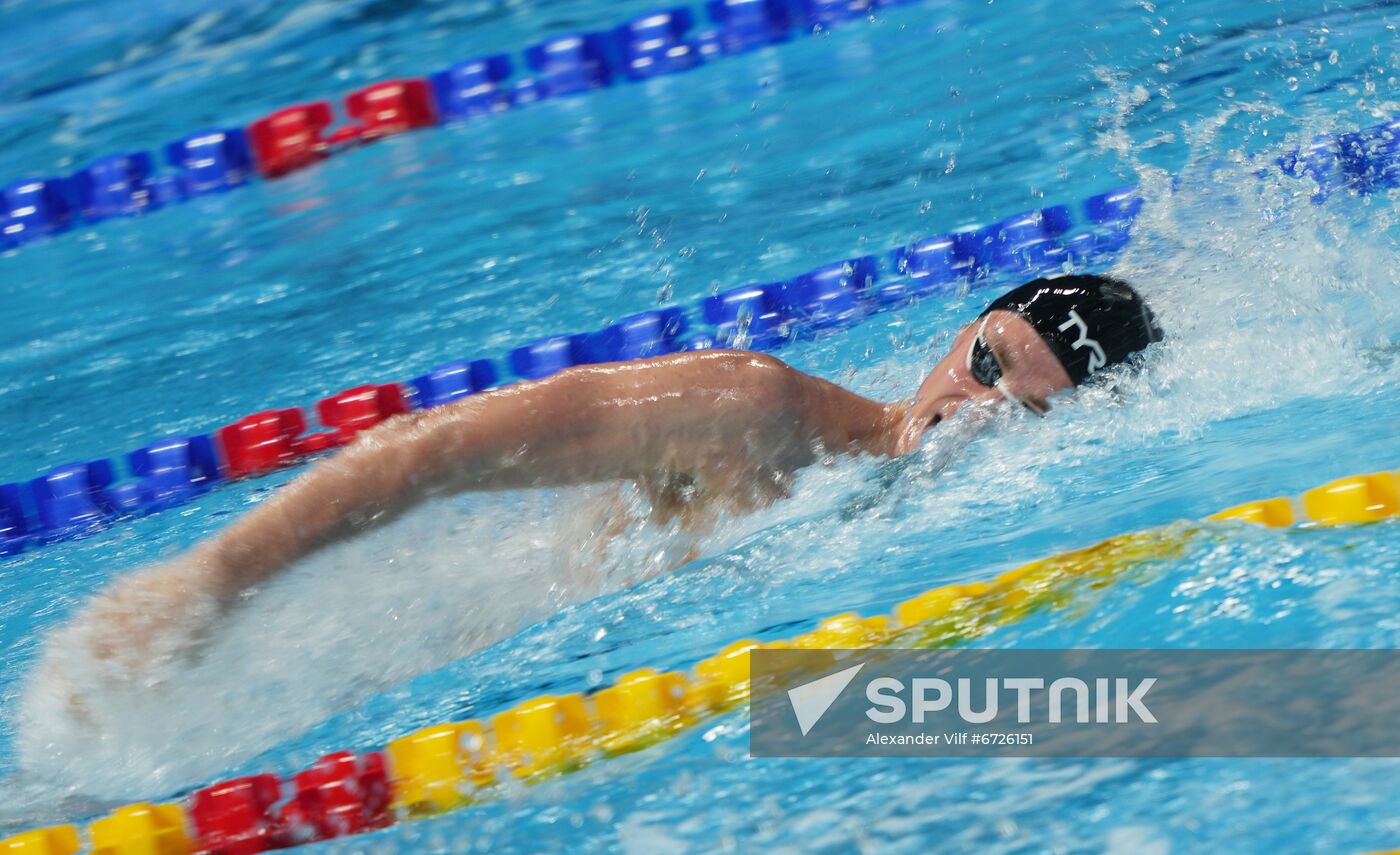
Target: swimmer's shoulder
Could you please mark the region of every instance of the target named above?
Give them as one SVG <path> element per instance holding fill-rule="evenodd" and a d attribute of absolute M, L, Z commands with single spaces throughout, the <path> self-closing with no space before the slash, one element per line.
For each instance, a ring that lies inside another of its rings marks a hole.
<path fill-rule="evenodd" d="M 757 352 L 727 349 L 710 349 L 659 356 L 625 362 L 603 363 L 573 367 L 559 372 L 542 382 L 562 385 L 585 384 L 604 378 L 628 386 L 712 391 L 726 398 L 739 396 L 746 401 L 780 403 L 795 394 L 807 376 L 777 357 Z"/>
<path fill-rule="evenodd" d="M 876 445 L 883 449 L 883 435 L 897 414 L 897 406 L 873 400 L 833 382 L 801 371 L 772 355 L 747 351 L 717 349 L 662 357 L 650 362 L 658 367 L 671 366 L 680 371 L 693 371 L 706 379 L 695 384 L 703 387 L 705 380 L 721 388 L 716 396 L 733 402 L 743 409 L 762 411 L 802 443 L 816 441 L 830 450 L 872 450 Z"/>
<path fill-rule="evenodd" d="M 695 370 L 737 375 L 746 374 L 755 376 L 788 374 L 797 371 L 780 358 L 761 352 L 721 348 L 714 348 L 664 355 L 626 362 L 604 364 L 639 371 Z"/>

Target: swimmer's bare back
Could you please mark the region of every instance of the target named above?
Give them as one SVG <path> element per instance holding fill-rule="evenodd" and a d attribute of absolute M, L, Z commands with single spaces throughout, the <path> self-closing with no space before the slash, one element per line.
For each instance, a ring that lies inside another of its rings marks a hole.
<path fill-rule="evenodd" d="M 662 514 L 682 513 L 694 503 L 720 503 L 743 510 L 781 496 L 793 472 L 827 453 L 897 455 L 913 450 L 922 431 L 912 427 L 904 404 L 881 404 L 794 369 L 774 357 L 747 352 L 716 350 L 567 369 L 547 378 L 474 395 L 442 407 L 396 417 L 359 436 L 351 445 L 317 464 L 222 531 L 165 565 L 118 581 L 89 609 L 93 652 L 99 659 L 142 660 L 154 637 L 182 613 L 206 613 L 208 623 L 239 595 L 323 546 L 387 522 L 429 498 L 461 492 L 630 480 L 642 486 Z"/>

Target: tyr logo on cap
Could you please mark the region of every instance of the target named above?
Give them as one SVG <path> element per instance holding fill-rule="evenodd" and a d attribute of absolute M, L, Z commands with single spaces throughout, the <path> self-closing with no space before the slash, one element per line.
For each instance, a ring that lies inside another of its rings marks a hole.
<path fill-rule="evenodd" d="M 1106 365 L 1107 360 L 1103 349 L 1098 341 L 1088 337 L 1088 326 L 1073 307 L 1068 314 L 1068 320 L 1058 327 L 1059 332 L 1064 332 L 1073 327 L 1077 327 L 1078 338 L 1071 343 L 1071 348 L 1076 351 L 1083 347 L 1091 348 L 1087 370 L 1089 374 Z"/>

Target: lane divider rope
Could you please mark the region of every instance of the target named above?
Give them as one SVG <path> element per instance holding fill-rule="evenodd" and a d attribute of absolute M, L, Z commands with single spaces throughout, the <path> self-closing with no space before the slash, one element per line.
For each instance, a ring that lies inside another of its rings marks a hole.
<path fill-rule="evenodd" d="M 432 815 L 498 796 L 502 778 L 533 782 L 564 774 L 605 757 L 640 750 L 743 703 L 750 694 L 749 651 L 756 648 L 862 649 L 880 646 L 927 648 L 964 644 L 1043 609 L 1068 606 L 1077 584 L 1103 585 L 1155 562 L 1177 558 L 1205 528 L 1199 523 L 1177 523 L 1112 537 L 1095 545 L 1050 556 L 1000 574 L 990 581 L 939 586 L 896 604 L 891 615 L 864 617 L 849 612 L 826 618 L 808 632 L 778 641 L 738 640 L 695 664 L 690 672 L 644 668 L 622 675 L 613 684 L 587 694 L 544 695 L 527 699 L 484 720 L 457 721 L 422 728 L 390 742 L 382 752 L 329 754 L 285 783 L 273 773 L 224 780 L 199 790 L 183 804 L 131 804 L 87 825 L 87 840 L 96 855 L 184 855 L 245 855 L 384 828 L 402 820 Z M 1400 474 L 1388 471 L 1341 478 L 1294 497 L 1276 497 L 1232 506 L 1206 520 L 1281 527 L 1372 523 L 1400 516 Z M 83 843 L 77 826 L 71 824 L 34 830 L 0 841 L 0 853 L 11 855 L 74 855 Z"/>
<path fill-rule="evenodd" d="M 158 162 L 149 151 L 130 151 L 104 156 L 72 174 L 60 177 L 30 177 L 10 182 L 0 193 L 0 250 L 11 249 L 69 230 L 78 223 L 95 224 L 113 217 L 146 214 L 192 198 L 247 186 L 258 177 L 270 180 L 313 165 L 348 148 L 414 130 L 456 122 L 476 122 L 492 114 L 517 109 L 542 100 L 580 95 L 607 88 L 620 81 L 638 82 L 694 69 L 711 62 L 790 40 L 795 31 L 820 32 L 914 0 L 708 0 L 704 15 L 682 6 L 651 10 L 613 27 L 554 35 L 526 48 L 516 60 L 504 53 L 463 60 L 427 76 L 378 81 L 346 95 L 342 105 L 349 122 L 333 129 L 338 117 L 330 101 L 319 100 L 283 107 L 245 125 L 221 125 L 187 134 L 162 146 L 171 172 L 157 174 Z M 712 26 L 692 34 L 697 21 L 707 16 Z M 525 69 L 527 76 L 511 80 L 516 68 Z"/>

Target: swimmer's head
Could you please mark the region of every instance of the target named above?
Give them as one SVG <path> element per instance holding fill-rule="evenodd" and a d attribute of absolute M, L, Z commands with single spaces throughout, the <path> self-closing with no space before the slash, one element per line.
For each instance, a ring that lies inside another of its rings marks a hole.
<path fill-rule="evenodd" d="M 1136 291 L 1123 281 L 1096 275 L 1036 279 L 994 300 L 978 318 L 959 332 L 949 353 L 939 362 L 920 387 L 911 414 L 923 429 L 947 418 L 967 403 L 1012 400 L 1040 414 L 1048 412 L 1053 394 L 1090 382 L 1099 371 L 1127 361 L 1163 335 L 1150 308 Z"/>

